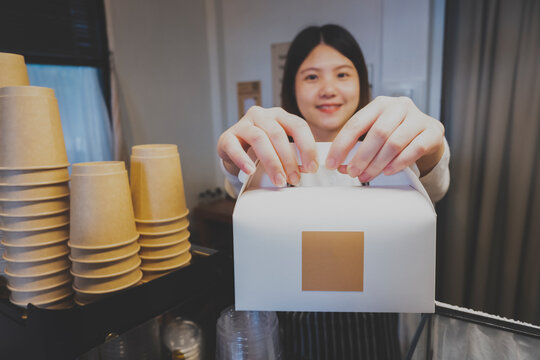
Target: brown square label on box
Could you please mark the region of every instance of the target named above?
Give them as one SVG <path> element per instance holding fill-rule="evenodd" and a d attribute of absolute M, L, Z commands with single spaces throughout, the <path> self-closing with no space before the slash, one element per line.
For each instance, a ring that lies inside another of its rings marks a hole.
<path fill-rule="evenodd" d="M 302 231 L 302 291 L 363 291 L 364 253 L 364 232 L 319 231 Z"/>

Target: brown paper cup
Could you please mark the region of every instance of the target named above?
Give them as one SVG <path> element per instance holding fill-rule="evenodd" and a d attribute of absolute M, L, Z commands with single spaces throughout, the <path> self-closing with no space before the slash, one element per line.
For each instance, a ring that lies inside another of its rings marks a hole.
<path fill-rule="evenodd" d="M 0 201 L 0 216 L 35 216 L 45 214 L 57 213 L 69 210 L 70 202 L 69 196 L 62 196 L 58 197 L 54 197 L 49 199 L 33 201 Z"/>
<path fill-rule="evenodd" d="M 45 245 L 33 246 L 20 247 L 8 245 L 5 248 L 4 254 L 6 258 L 15 260 L 26 261 L 33 261 L 50 258 L 55 256 L 59 254 L 65 254 L 70 251 L 67 245 L 67 240 L 62 240 L 55 243 Z"/>
<path fill-rule="evenodd" d="M 71 280 L 68 280 L 63 283 L 36 290 L 22 290 L 14 288 L 8 285 L 8 289 L 11 291 L 10 300 L 17 305 L 24 304 L 33 303 L 37 305 L 40 304 L 49 303 L 73 293 Z"/>
<path fill-rule="evenodd" d="M 71 218 L 70 222 L 71 234 L 70 246 L 90 249 L 95 248 L 114 247 L 127 243 L 138 236 L 135 225 L 132 203 L 127 173 L 123 162 L 99 162 L 97 163 L 82 163 L 73 165 L 71 186 Z"/>
<path fill-rule="evenodd" d="M 61 123 L 56 99 L 44 96 L 7 96 L 0 96 L 0 168 L 4 170 L 38 169 L 67 167 L 68 163 Z"/>
<path fill-rule="evenodd" d="M 0 53 L 0 87 L 29 85 L 29 80 L 25 63 L 24 58 L 22 55 L 6 53 Z"/>
<path fill-rule="evenodd" d="M 4 231 L 2 235 L 2 244 L 5 246 L 28 246 L 45 245 L 68 239 L 69 237 L 69 228 L 68 224 L 64 224 L 64 225 L 54 228 L 42 230 L 33 230 L 12 232 Z"/>
<path fill-rule="evenodd" d="M 134 210 L 136 219 L 141 221 L 148 220 L 154 220 L 175 219 L 184 215 L 187 210 L 184 191 L 182 175 L 179 154 L 166 157 L 144 158 L 133 156 L 131 158 L 131 174 L 130 179 Z"/>
<path fill-rule="evenodd" d="M 190 244 L 188 240 L 183 240 L 175 244 L 162 246 L 149 246 L 151 247 L 141 246 L 139 253 L 139 255 L 144 257 L 147 259 L 154 259 L 152 258 L 158 259 L 180 253 L 184 252 L 190 248 Z"/>
<path fill-rule="evenodd" d="M 139 240 L 139 245 L 149 247 L 152 246 L 162 246 L 171 245 L 180 242 L 189 238 L 190 234 L 186 226 L 183 230 L 171 233 L 167 233 L 163 235 L 140 235 Z"/>
<path fill-rule="evenodd" d="M 20 261 L 13 261 L 6 258 L 7 264 L 5 271 L 15 276 L 33 276 L 37 274 L 42 275 L 58 272 L 69 267 L 71 263 L 66 254 L 64 254 L 50 259 L 24 262 Z"/>
<path fill-rule="evenodd" d="M 68 196 L 70 192 L 69 186 L 69 182 L 64 182 L 62 183 L 26 186 L 20 186 L 10 185 L 0 186 L 0 201 L 33 201 L 49 199 L 55 197 Z"/>
<path fill-rule="evenodd" d="M 127 270 L 140 265 L 141 261 L 137 253 L 136 253 L 123 259 L 113 261 L 101 262 L 80 262 L 71 258 L 72 264 L 72 275 L 77 276 L 86 277 L 103 275 L 104 276 L 120 273 Z"/>
<path fill-rule="evenodd" d="M 0 276 L 4 274 L 5 274 L 5 270 L 7 263 L 7 262 L 2 259 L 0 259 Z"/>
<path fill-rule="evenodd" d="M 105 290 L 85 290 L 77 288 L 74 284 L 73 289 L 76 293 L 76 300 L 84 303 L 88 303 L 97 299 L 104 297 L 104 295 L 129 288 L 138 284 L 142 277 L 142 274 L 139 273 L 136 280 L 135 280 L 130 283 L 126 283 L 123 285 L 118 287 Z"/>
<path fill-rule="evenodd" d="M 22 170 L 0 170 L 0 185 L 41 185 L 65 182 L 69 181 L 68 167 L 60 167 L 62 168 L 50 169 Z"/>
<path fill-rule="evenodd" d="M 66 297 L 46 304 L 38 305 L 38 307 L 47 309 L 52 310 L 70 309 L 71 308 L 75 306 L 75 304 L 73 300 L 72 294 L 70 294 Z"/>
<path fill-rule="evenodd" d="M 0 97 L 11 96 L 35 96 L 46 97 L 55 99 L 56 98 L 54 90 L 50 88 L 38 86 L 9 86 L 7 87 L 0 88 Z"/>
<path fill-rule="evenodd" d="M 28 290 L 28 291 L 40 289 L 58 285 L 72 280 L 72 277 L 69 271 L 69 268 L 53 273 L 42 276 L 38 275 L 32 276 L 24 276 L 24 277 L 7 274 L 9 286 L 21 290 Z"/>
<path fill-rule="evenodd" d="M 139 157 L 154 157 L 173 156 L 178 154 L 178 149 L 177 145 L 173 144 L 146 144 L 144 145 L 137 145 L 132 147 L 132 155 Z"/>
<path fill-rule="evenodd" d="M 17 216 L 13 217 L 0 216 L 0 229 L 4 231 L 23 231 L 31 229 L 43 229 L 54 228 L 64 224 L 68 223 L 70 218 L 69 211 L 64 211 L 66 212 L 55 213 L 48 215 L 33 216 L 21 217 Z"/>
<path fill-rule="evenodd" d="M 140 247 L 136 239 L 127 244 L 111 248 L 99 249 L 80 249 L 71 247 L 71 258 L 77 261 L 83 261 L 87 260 L 92 261 L 94 260 L 100 262 L 112 261 L 125 258 L 125 257 L 138 251 L 139 251 Z"/>
<path fill-rule="evenodd" d="M 112 276 L 96 278 L 90 278 L 75 276 L 74 279 L 73 286 L 79 290 L 86 291 L 110 291 L 127 285 L 131 285 L 135 282 L 138 282 L 142 277 L 142 273 L 138 265 L 131 269 L 118 274 L 110 274 Z"/>
<path fill-rule="evenodd" d="M 177 232 L 186 228 L 190 224 L 187 217 L 188 211 L 185 212 L 183 216 L 175 219 L 162 221 L 141 221 L 137 220 L 136 223 L 137 230 L 140 234 L 149 235 L 165 235 L 165 234 Z"/>
<path fill-rule="evenodd" d="M 160 277 L 168 274 L 172 272 L 177 269 L 172 269 L 174 270 L 156 271 L 151 271 L 147 270 L 143 272 L 142 282 L 145 283 Z"/>
<path fill-rule="evenodd" d="M 183 251 L 185 252 L 170 257 L 158 259 L 152 259 L 141 257 L 141 270 L 146 271 L 158 270 L 160 271 L 169 270 L 183 266 L 187 264 L 191 259 L 191 253 L 188 251 Z"/>

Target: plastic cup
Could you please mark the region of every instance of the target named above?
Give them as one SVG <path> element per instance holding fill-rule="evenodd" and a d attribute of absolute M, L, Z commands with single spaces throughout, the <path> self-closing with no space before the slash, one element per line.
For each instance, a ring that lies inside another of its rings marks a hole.
<path fill-rule="evenodd" d="M 23 217 L 19 216 L 0 216 L 0 222 L 1 230 L 6 231 L 22 231 L 30 229 L 43 229 L 54 228 L 64 224 L 68 223 L 70 218 L 68 211 L 58 213 L 48 214 L 37 216 L 27 216 Z"/>
<path fill-rule="evenodd" d="M 132 285 L 134 282 L 138 282 L 142 277 L 142 273 L 137 264 L 135 267 L 117 274 L 112 274 L 106 277 L 89 277 L 75 276 L 73 284 L 78 290 L 89 291 L 107 291 L 128 285 Z"/>
<path fill-rule="evenodd" d="M 7 170 L 40 169 L 65 167 L 69 166 L 65 146 L 57 101 L 54 97 L 46 96 L 28 96 L 12 95 L 20 89 L 2 88 L 0 92 L 0 169 Z M 22 89 L 23 93 L 29 89 Z"/>
<path fill-rule="evenodd" d="M 189 238 L 190 234 L 186 226 L 185 228 L 181 230 L 176 232 L 168 233 L 161 235 L 145 235 L 141 234 L 139 238 L 139 244 L 142 246 L 164 246 L 174 244 Z"/>
<path fill-rule="evenodd" d="M 59 197 L 53 197 L 48 199 L 33 201 L 0 201 L 0 216 L 33 216 L 45 214 L 49 214 L 61 212 L 69 210 L 70 202 L 69 196 L 61 196 Z"/>
<path fill-rule="evenodd" d="M 5 246 L 4 254 L 6 258 L 23 261 L 30 261 L 43 259 L 53 257 L 59 254 L 65 254 L 70 251 L 67 245 L 67 240 L 62 240 L 58 242 L 45 245 L 31 246 L 20 247 L 16 246 L 8 245 Z"/>
<path fill-rule="evenodd" d="M 32 276 L 15 276 L 9 273 L 5 273 L 8 279 L 8 284 L 12 287 L 21 290 L 35 290 L 61 284 L 67 281 L 71 281 L 72 277 L 69 271 L 69 268 L 50 274 L 42 275 L 37 274 Z"/>
<path fill-rule="evenodd" d="M 72 262 L 72 272 L 74 276 L 88 277 L 93 276 L 110 276 L 134 268 L 132 267 L 140 265 L 141 261 L 136 251 L 135 253 L 133 253 L 122 259 L 111 261 L 102 262 L 88 261 L 83 262 L 70 258 Z"/>
<path fill-rule="evenodd" d="M 2 236 L 2 244 L 5 246 L 28 246 L 45 245 L 57 242 L 61 240 L 67 240 L 69 237 L 69 224 L 64 224 L 55 228 L 40 230 L 10 231 L 3 231 Z"/>
<path fill-rule="evenodd" d="M 71 233 L 70 246 L 81 248 L 92 249 L 118 246 L 130 242 L 138 236 L 135 224 L 131 196 L 127 174 L 124 162 L 99 162 L 74 164 L 72 169 L 71 192 Z"/>
<path fill-rule="evenodd" d="M 22 55 L 7 53 L 0 53 L 0 87 L 29 85 L 29 80 L 25 63 L 24 58 Z"/>
<path fill-rule="evenodd" d="M 146 260 L 154 258 L 159 259 L 175 254 L 181 253 L 189 249 L 191 245 L 188 240 L 183 240 L 172 245 L 158 246 L 155 245 L 151 246 L 141 246 L 139 253 L 140 256 L 144 256 Z"/>
<path fill-rule="evenodd" d="M 71 247 L 71 258 L 77 261 L 91 260 L 102 261 L 111 261 L 124 258 L 129 255 L 139 251 L 140 247 L 136 239 L 131 242 L 127 244 L 111 248 L 99 249 L 82 249 Z"/>
<path fill-rule="evenodd" d="M 13 303 L 18 304 L 36 303 L 37 304 L 44 303 L 48 303 L 54 301 L 60 297 L 69 295 L 73 293 L 71 285 L 71 280 L 68 280 L 63 283 L 50 286 L 35 290 L 23 290 L 14 288 L 8 285 L 7 287 L 11 292 L 10 299 Z"/>
<path fill-rule="evenodd" d="M 177 218 L 173 219 L 169 219 L 157 221 L 146 221 L 136 220 L 136 224 L 137 230 L 140 234 L 149 235 L 162 235 L 177 232 L 181 230 L 186 228 L 189 224 L 187 216 L 189 211 L 186 211 L 183 215 Z"/>
<path fill-rule="evenodd" d="M 69 181 L 69 173 L 67 167 L 59 167 L 61 168 L 26 170 L 0 170 L 0 185 L 39 185 L 57 183 Z"/>
<path fill-rule="evenodd" d="M 8 259 L 4 256 L 4 259 L 8 262 L 5 271 L 16 276 L 18 275 L 23 276 L 44 275 L 57 272 L 65 269 L 72 264 L 65 253 L 49 259 L 30 261 L 15 261 Z"/>
<path fill-rule="evenodd" d="M 69 182 L 61 182 L 61 183 L 37 185 L 26 186 L 8 185 L 0 186 L 0 201 L 10 202 L 11 201 L 30 201 L 45 200 L 57 197 L 68 196 L 70 193 Z"/>
<path fill-rule="evenodd" d="M 130 179 L 135 216 L 136 220 L 154 220 L 175 219 L 183 215 L 187 210 L 184 191 L 180 160 L 176 145 L 167 145 L 144 145 L 132 147 L 133 155 L 131 156 Z"/>
<path fill-rule="evenodd" d="M 146 271 L 161 271 L 170 270 L 181 267 L 186 265 L 190 262 L 191 258 L 191 254 L 188 250 L 184 250 L 184 252 L 170 256 L 159 259 L 155 258 L 151 258 L 141 257 L 141 270 Z"/>

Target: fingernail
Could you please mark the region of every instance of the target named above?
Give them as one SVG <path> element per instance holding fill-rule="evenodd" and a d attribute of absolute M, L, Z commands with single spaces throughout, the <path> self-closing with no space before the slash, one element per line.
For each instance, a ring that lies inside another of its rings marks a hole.
<path fill-rule="evenodd" d="M 331 170 L 336 169 L 336 160 L 333 158 L 328 157 L 326 161 L 326 167 Z"/>
<path fill-rule="evenodd" d="M 297 185 L 300 179 L 300 175 L 296 172 L 293 172 L 293 173 L 289 175 L 289 183 L 293 185 Z"/>
<path fill-rule="evenodd" d="M 274 184 L 279 187 L 285 187 L 286 185 L 286 180 L 284 175 L 280 173 L 278 173 L 274 178 Z"/>
<path fill-rule="evenodd" d="M 352 177 L 356 177 L 360 174 L 360 170 L 356 167 L 352 166 L 348 166 L 347 171 L 348 175 Z"/>
<path fill-rule="evenodd" d="M 366 182 L 370 181 L 370 175 L 366 173 L 362 173 L 359 177 L 360 182 Z"/>
<path fill-rule="evenodd" d="M 309 171 L 312 173 L 313 173 L 317 172 L 318 168 L 318 164 L 316 160 L 314 160 L 310 163 L 309 167 Z"/>
<path fill-rule="evenodd" d="M 255 171 L 255 166 L 252 164 L 249 163 L 245 165 L 246 172 L 249 176 L 250 175 Z"/>

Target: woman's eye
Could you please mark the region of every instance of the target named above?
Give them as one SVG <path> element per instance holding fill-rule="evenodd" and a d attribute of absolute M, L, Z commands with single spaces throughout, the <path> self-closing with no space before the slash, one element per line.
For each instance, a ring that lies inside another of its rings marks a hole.
<path fill-rule="evenodd" d="M 315 80 L 317 79 L 317 75 L 313 74 L 310 74 L 306 76 L 305 79 L 306 80 Z"/>
<path fill-rule="evenodd" d="M 345 78 L 349 76 L 349 74 L 347 73 L 345 73 L 341 72 L 343 73 L 338 73 L 338 78 Z"/>

